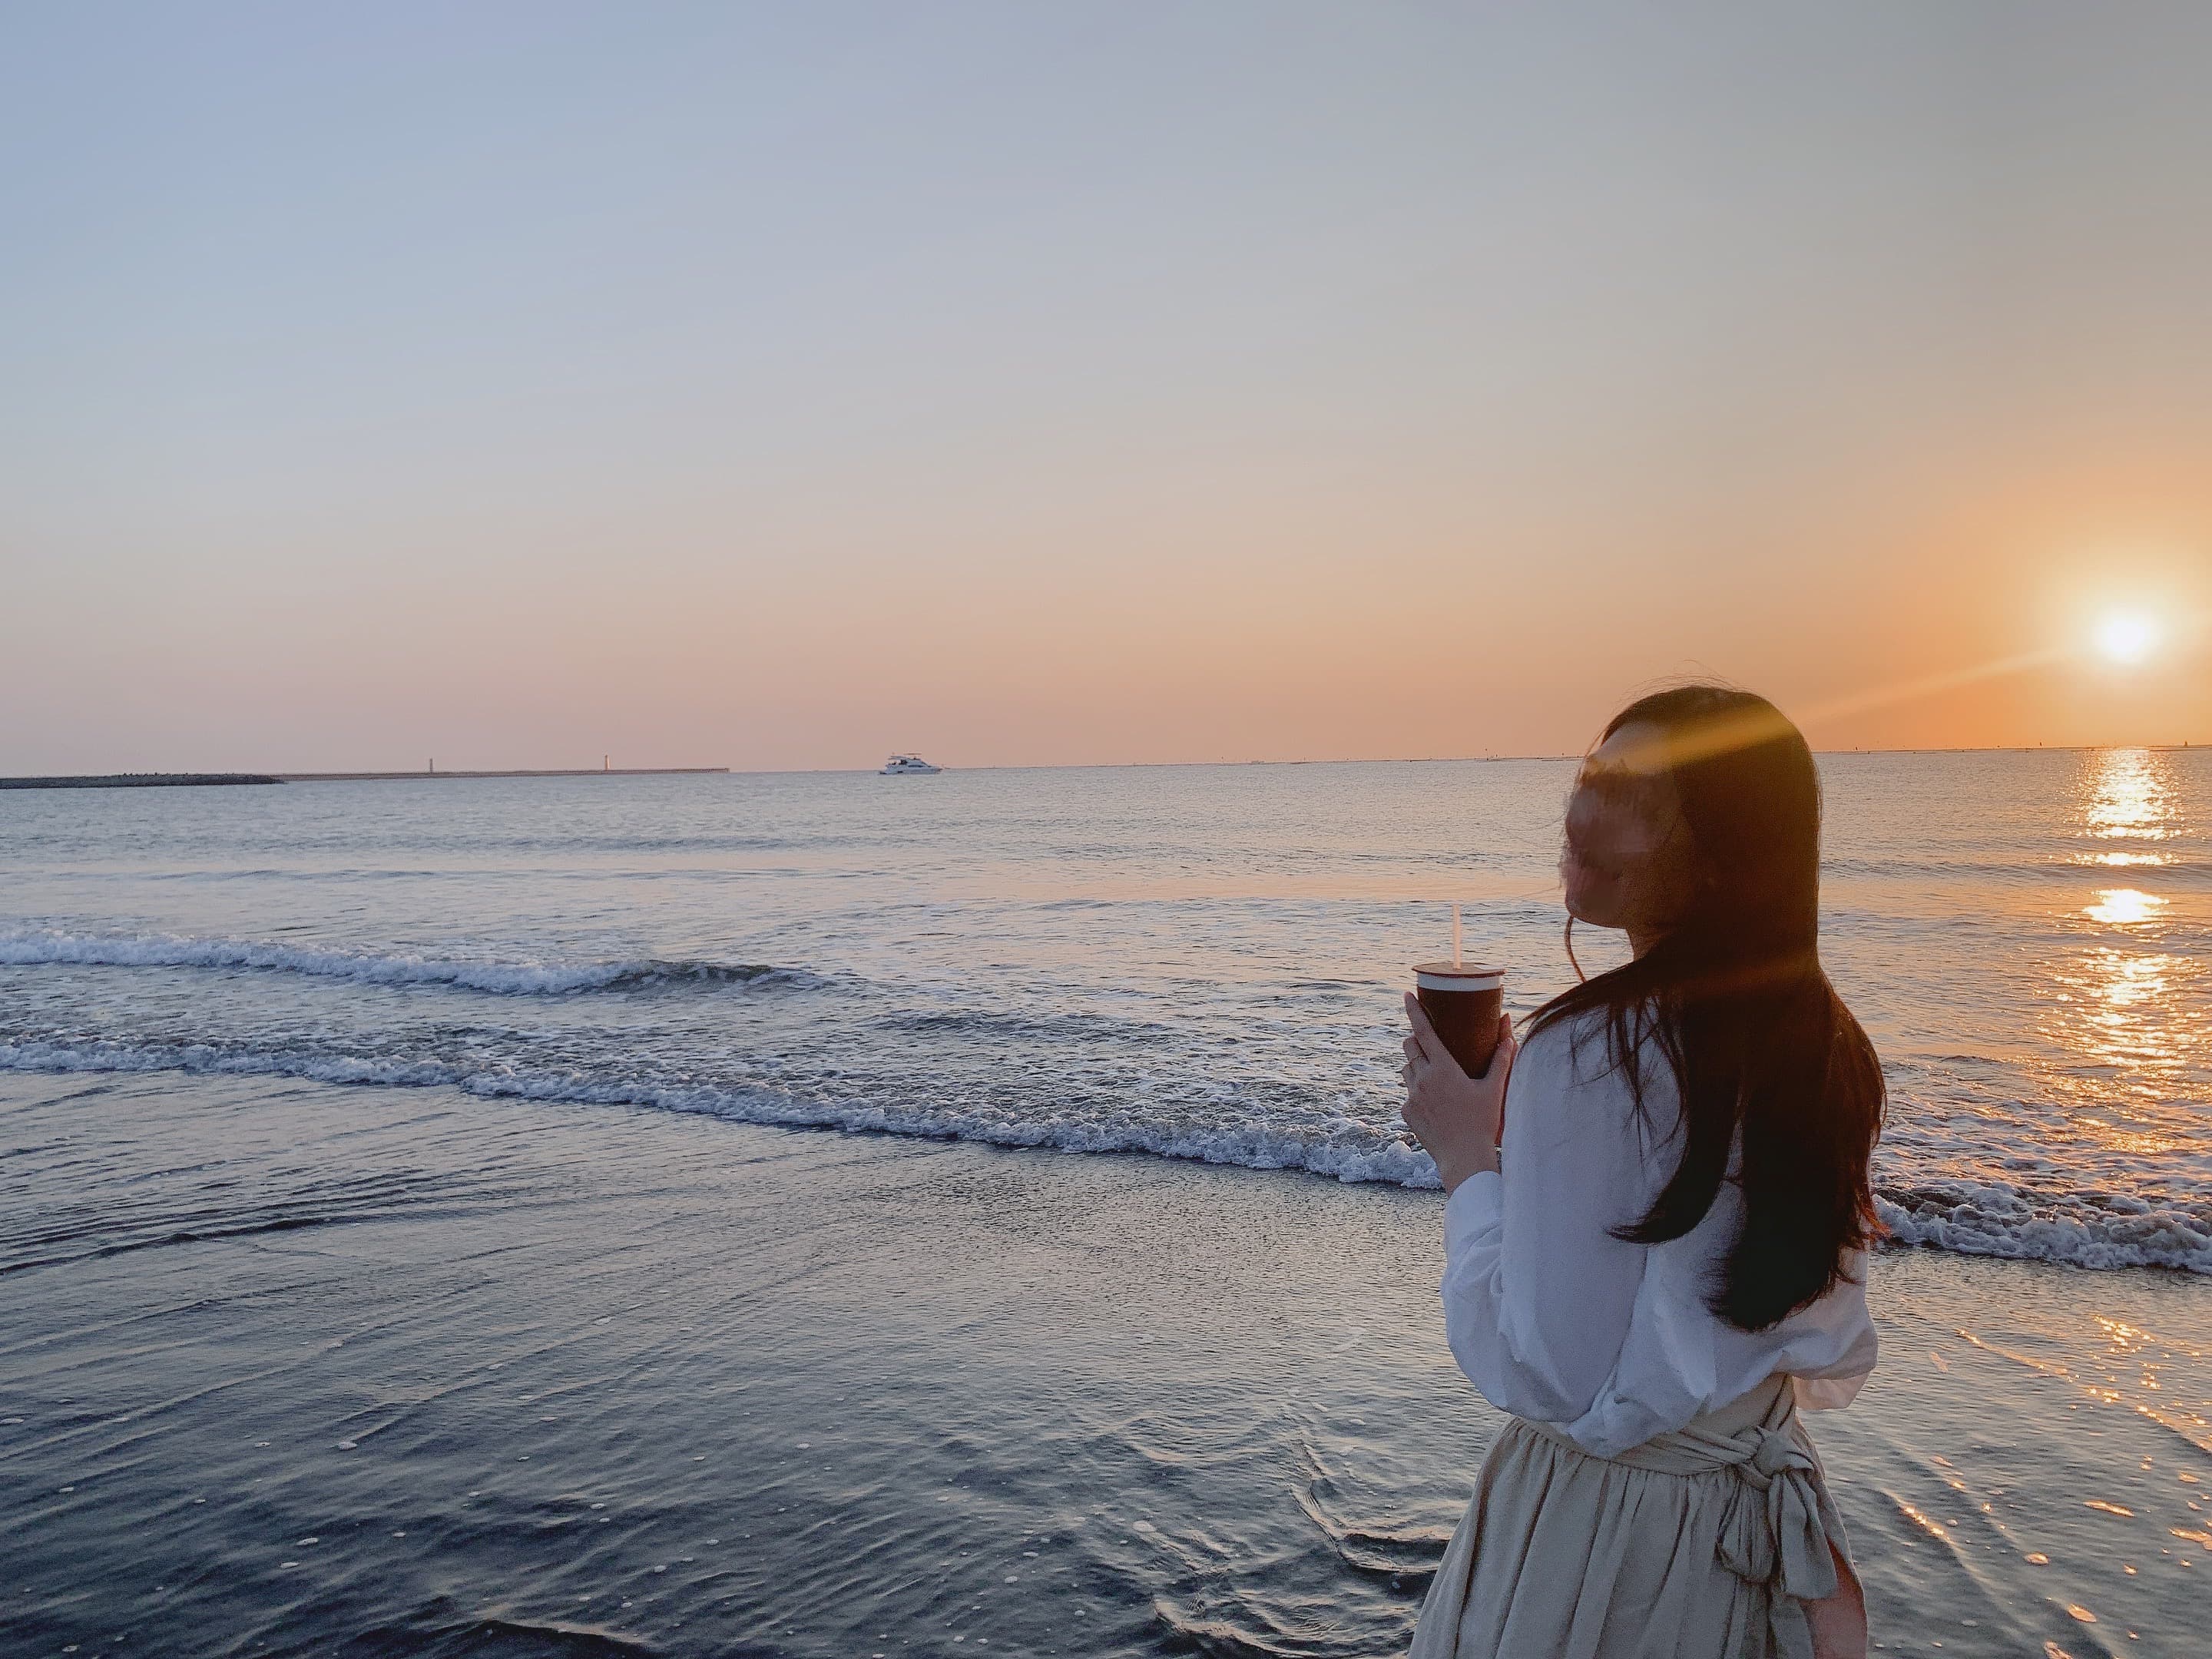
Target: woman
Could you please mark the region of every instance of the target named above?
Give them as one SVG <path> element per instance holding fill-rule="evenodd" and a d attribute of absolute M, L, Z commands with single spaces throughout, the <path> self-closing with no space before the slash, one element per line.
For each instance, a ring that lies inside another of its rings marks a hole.
<path fill-rule="evenodd" d="M 1639 699 L 1616 716 L 1582 767 L 1568 810 L 1562 866 L 1571 941 L 1574 920 L 1626 931 L 1633 960 L 1566 991 L 1536 1012 L 1517 1054 L 1509 1023 L 1486 1076 L 1468 1078 L 1409 996 L 1406 1115 L 1447 1187 L 1444 1308 L 1451 1350 L 1482 1395 L 1513 1417 L 1493 1447 L 1423 1609 L 1413 1659 L 1827 1658 L 1866 1653 L 1864 1607 L 1838 1517 L 1797 1411 L 1847 1405 L 1873 1368 L 1877 1347 L 1863 1293 L 1864 1252 L 1877 1233 L 1869 1169 L 1886 1101 L 1875 1051 L 1826 978 L 1817 957 L 1819 781 L 1804 738 L 1768 702 L 1740 691 L 1693 684 Z"/>

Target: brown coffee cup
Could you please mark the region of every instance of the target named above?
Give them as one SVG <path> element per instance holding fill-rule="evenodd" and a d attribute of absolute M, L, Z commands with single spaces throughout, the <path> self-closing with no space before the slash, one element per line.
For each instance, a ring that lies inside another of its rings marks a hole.
<path fill-rule="evenodd" d="M 1421 1007 L 1449 1053 L 1470 1078 L 1484 1076 L 1499 1042 L 1504 969 L 1492 964 L 1443 963 L 1421 963 L 1415 968 L 1417 996 Z"/>

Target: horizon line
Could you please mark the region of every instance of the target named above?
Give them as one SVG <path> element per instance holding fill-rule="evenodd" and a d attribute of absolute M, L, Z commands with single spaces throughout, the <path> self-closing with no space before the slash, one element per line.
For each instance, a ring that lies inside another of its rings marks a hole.
<path fill-rule="evenodd" d="M 450 771 L 333 770 L 330 771 L 268 770 L 207 772 L 196 770 L 0 775 L 0 784 L 30 779 L 68 780 L 124 777 L 255 776 L 288 782 L 497 780 L 501 778 L 611 777 L 681 775 L 755 776 L 877 774 L 879 768 L 841 766 L 742 768 L 723 764 L 624 768 L 457 768 Z M 1183 767 L 1499 763 L 1576 760 L 1578 752 L 1559 751 L 1503 754 L 1122 761 L 1116 762 L 1006 763 L 940 768 L 944 771 L 1146 769 Z M 1815 757 L 2009 753 L 2081 753 L 2130 750 L 2173 753 L 2212 746 L 2187 740 L 2179 743 L 1987 744 L 1813 749 Z"/>

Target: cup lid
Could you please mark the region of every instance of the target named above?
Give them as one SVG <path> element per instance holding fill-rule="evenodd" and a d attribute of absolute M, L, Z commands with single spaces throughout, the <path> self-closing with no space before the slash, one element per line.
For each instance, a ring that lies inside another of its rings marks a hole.
<path fill-rule="evenodd" d="M 1432 980 L 1461 982 L 1468 989 L 1486 988 L 1502 982 L 1505 970 L 1500 965 L 1472 962 L 1454 963 L 1447 961 L 1417 964 L 1414 969 L 1417 977 L 1424 981 Z"/>

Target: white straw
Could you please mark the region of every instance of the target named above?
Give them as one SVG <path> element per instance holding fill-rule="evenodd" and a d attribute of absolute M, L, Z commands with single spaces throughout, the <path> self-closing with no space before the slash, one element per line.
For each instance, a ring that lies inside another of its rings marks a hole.
<path fill-rule="evenodd" d="M 1462 963 L 1462 910 L 1459 902 L 1453 903 L 1452 921 L 1453 963 L 1455 969 Z"/>

